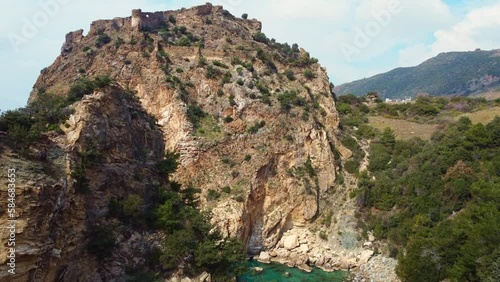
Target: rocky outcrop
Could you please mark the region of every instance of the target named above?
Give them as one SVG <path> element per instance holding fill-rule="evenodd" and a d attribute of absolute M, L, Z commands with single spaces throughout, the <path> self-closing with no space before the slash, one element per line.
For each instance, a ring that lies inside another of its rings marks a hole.
<path fill-rule="evenodd" d="M 367 282 L 371 281 L 376 282 L 398 282 L 401 280 L 395 275 L 395 270 L 397 263 L 396 259 L 389 258 L 379 255 L 373 257 L 369 262 L 365 264 L 360 266 L 359 270 L 354 274 L 353 281 L 358 282 Z"/>
<path fill-rule="evenodd" d="M 73 105 L 74 112 L 62 128 L 64 135 L 50 133 L 31 147 L 29 156 L 20 156 L 1 144 L 3 152 L 0 156 L 0 176 L 2 180 L 0 206 L 7 207 L 7 195 L 6 174 L 8 167 L 16 170 L 16 263 L 15 276 L 7 272 L 7 254 L 4 248 L 0 251 L 0 281 L 109 281 L 125 275 L 125 266 L 142 265 L 152 248 L 162 243 L 161 235 L 142 232 L 112 230 L 117 245 L 112 258 L 103 262 L 88 253 L 87 248 L 89 227 L 112 224 L 107 216 L 110 198 L 123 198 L 131 193 L 144 192 L 162 181 L 154 171 L 154 165 L 162 157 L 164 145 L 161 131 L 154 127 L 154 122 L 137 103 L 129 100 L 119 88 L 112 87 L 87 96 L 81 101 Z M 79 184 L 84 178 L 75 178 L 75 171 L 81 170 L 82 156 L 92 151 L 102 157 L 98 164 L 87 163 L 83 171 L 88 182 L 85 192 Z M 0 215 L 0 228 L 4 230 L 8 223 L 7 212 Z M 3 232 L 0 238 L 2 246 L 6 246 L 9 234 Z M 146 176 L 139 181 L 136 176 L 141 172 Z"/>
<path fill-rule="evenodd" d="M 97 221 L 106 213 L 107 202 L 111 196 L 122 197 L 130 190 L 146 188 L 154 179 L 139 183 L 131 179 L 133 171 L 139 174 L 164 150 L 174 150 L 180 153 L 181 167 L 173 178 L 181 183 L 203 188 L 202 208 L 211 210 L 214 222 L 225 236 L 241 237 L 246 243 L 250 253 L 268 259 L 261 251 L 267 251 L 272 260 L 282 260 L 306 269 L 313 264 L 329 270 L 358 266 L 370 256 L 356 237 L 354 206 L 348 197 L 352 185 L 338 183 L 339 160 L 349 158 L 350 153 L 336 138 L 339 120 L 326 71 L 305 50 L 263 39 L 260 21 L 235 18 L 221 7 L 208 4 L 190 9 L 150 13 L 134 10 L 131 17 L 93 22 L 86 37 L 79 32 L 68 35 L 62 54 L 39 76 L 29 100 L 35 99 L 40 90 L 65 96 L 75 81 L 106 74 L 116 82 L 116 87 L 135 93 L 146 113 L 155 117 L 163 132 L 156 131 L 151 123 L 143 120 L 140 127 L 127 104 L 102 93 L 94 93 L 75 106 L 75 113 L 63 128 L 65 135 L 57 140 L 60 153 L 56 162 L 65 173 L 59 189 L 68 190 L 74 181 L 68 175 L 78 158 L 75 152 L 91 148 L 105 152 L 106 167 L 88 171 L 93 193 L 89 197 L 73 196 L 80 207 L 65 202 L 80 225 L 71 227 L 75 252 L 56 244 L 56 253 L 69 262 L 82 251 L 78 244 L 85 229 L 82 219 Z M 94 266 L 89 262 L 83 266 L 71 264 L 63 271 L 67 280 Z M 33 261 L 28 264 L 35 270 L 43 254 L 53 254 L 49 247 L 30 257 Z M 338 222 L 320 223 L 330 210 Z M 119 275 L 119 267 L 110 266 L 106 274 Z M 40 249 L 47 240 L 33 240 L 33 245 Z M 318 237 L 322 230 L 329 239 L 325 243 Z M 38 210 L 27 210 L 25 214 L 36 214 Z M 129 243 L 138 242 L 139 234 Z M 338 239 L 334 232 L 343 232 Z"/>

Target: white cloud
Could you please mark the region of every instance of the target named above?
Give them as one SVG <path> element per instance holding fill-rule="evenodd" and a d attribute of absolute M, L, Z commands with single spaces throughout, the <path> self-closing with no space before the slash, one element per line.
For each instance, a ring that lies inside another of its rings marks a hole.
<path fill-rule="evenodd" d="M 400 50 L 399 53 L 399 61 L 398 61 L 400 66 L 415 66 L 423 62 L 425 57 L 425 59 L 432 57 L 431 56 L 430 48 L 428 45 L 424 44 L 416 44 Z"/>
<path fill-rule="evenodd" d="M 500 48 L 500 14 L 500 3 L 485 6 L 469 11 L 462 20 L 446 28 L 440 29 L 434 32 L 434 41 L 428 44 L 417 44 L 400 50 L 399 55 L 399 64 L 404 66 L 417 64 L 437 55 L 442 52 L 459 51 L 471 51 L 477 48 L 486 49 L 486 50 Z"/>
<path fill-rule="evenodd" d="M 268 6 L 265 10 L 273 13 L 275 17 L 282 19 L 322 19 L 339 22 L 343 20 L 347 17 L 352 6 L 348 0 L 329 1 L 327 0 L 310 0 L 306 1 L 302 0 L 275 0 L 268 2 Z"/>
<path fill-rule="evenodd" d="M 113 18 L 119 16 L 125 17 L 130 15 L 132 8 L 142 8 L 149 11 L 173 9 L 181 6 L 180 0 L 162 4 L 153 4 L 147 0 L 116 0 L 106 1 L 90 0 L 86 1 L 68 0 L 21 0 L 1 3 L 0 8 L 4 12 L 0 20 L 0 59 L 3 63 L 0 67 L 0 84 L 5 86 L 4 91 L 0 95 L 0 110 L 16 108 L 25 105 L 32 87 L 41 69 L 51 64 L 59 53 L 66 33 L 74 30 L 81 29 L 88 31 L 91 22 L 98 19 Z M 14 45 L 18 47 L 17 53 L 11 42 L 14 35 L 18 38 L 26 38 L 23 33 L 27 27 L 26 21 L 30 22 L 35 28 L 28 38 L 19 44 Z M 44 20 L 49 19 L 41 24 L 37 24 L 35 20 Z M 50 9 L 45 9 L 48 2 Z"/>
<path fill-rule="evenodd" d="M 435 54 L 442 52 L 453 50 L 460 51 L 473 50 L 476 48 L 491 49 L 500 47 L 500 3 L 487 6 L 474 10 L 467 14 L 463 20 L 450 28 L 440 30 L 435 33 L 436 41 L 432 46 L 432 52 Z"/>

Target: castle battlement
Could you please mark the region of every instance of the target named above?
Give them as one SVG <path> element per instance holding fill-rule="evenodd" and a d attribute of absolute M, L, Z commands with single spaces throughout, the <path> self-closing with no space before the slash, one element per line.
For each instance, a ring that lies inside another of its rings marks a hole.
<path fill-rule="evenodd" d="M 144 12 L 140 9 L 133 9 L 132 12 L 132 17 L 131 24 L 132 28 L 139 28 L 137 29 L 149 28 L 154 29 L 163 26 L 167 20 L 166 16 L 166 12 Z"/>

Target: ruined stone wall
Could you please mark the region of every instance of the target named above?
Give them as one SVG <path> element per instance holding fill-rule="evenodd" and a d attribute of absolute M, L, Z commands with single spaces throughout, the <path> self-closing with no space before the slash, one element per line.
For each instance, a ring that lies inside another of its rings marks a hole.
<path fill-rule="evenodd" d="M 143 29 L 151 29 L 158 28 L 165 24 L 167 19 L 165 13 L 166 12 L 154 12 L 152 13 L 148 12 L 144 12 L 140 9 L 132 9 L 131 26 L 132 28 Z"/>

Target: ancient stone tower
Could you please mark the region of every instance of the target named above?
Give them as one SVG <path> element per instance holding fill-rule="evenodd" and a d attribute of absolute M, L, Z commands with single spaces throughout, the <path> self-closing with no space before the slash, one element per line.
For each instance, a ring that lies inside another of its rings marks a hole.
<path fill-rule="evenodd" d="M 140 9 L 133 9 L 132 12 L 132 17 L 131 24 L 132 28 L 138 27 L 140 30 L 141 24 L 141 20 L 142 10 Z"/>

